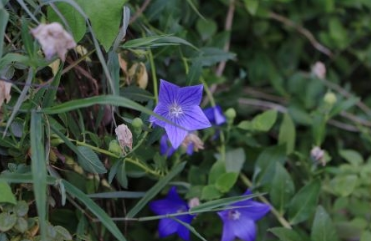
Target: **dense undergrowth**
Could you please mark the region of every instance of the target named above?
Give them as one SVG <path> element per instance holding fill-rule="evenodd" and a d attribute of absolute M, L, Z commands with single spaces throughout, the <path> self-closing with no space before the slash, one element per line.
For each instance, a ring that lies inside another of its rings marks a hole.
<path fill-rule="evenodd" d="M 113 0 L 109 1 L 57 0 L 0 0 L 0 98 L 1 107 L 0 170 L 0 240 L 181 240 L 231 240 L 238 237 L 246 241 L 357 241 L 371 241 L 371 163 L 370 152 L 371 100 L 370 96 L 371 50 L 371 3 L 367 0 L 325 0 L 305 1 L 283 0 L 217 0 L 211 1 L 189 0 Z"/>

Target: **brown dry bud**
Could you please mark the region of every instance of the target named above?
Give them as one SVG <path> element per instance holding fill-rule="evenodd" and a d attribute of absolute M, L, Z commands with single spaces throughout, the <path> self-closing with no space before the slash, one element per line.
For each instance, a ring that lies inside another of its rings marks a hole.
<path fill-rule="evenodd" d="M 121 148 L 124 154 L 126 154 L 126 152 L 125 148 L 130 148 L 128 149 L 132 150 L 133 137 L 131 132 L 129 128 L 124 124 L 120 124 L 115 130 L 115 132 Z"/>

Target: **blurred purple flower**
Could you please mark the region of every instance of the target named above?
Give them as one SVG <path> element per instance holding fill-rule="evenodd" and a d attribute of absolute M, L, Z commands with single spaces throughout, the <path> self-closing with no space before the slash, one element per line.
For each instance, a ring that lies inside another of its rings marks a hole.
<path fill-rule="evenodd" d="M 176 187 L 172 187 L 168 193 L 165 199 L 150 202 L 150 209 L 158 215 L 162 215 L 180 213 L 189 211 L 189 206 L 185 201 L 180 198 L 176 191 Z M 190 236 L 190 231 L 184 226 L 182 224 L 171 218 L 164 218 L 160 220 L 158 229 L 160 238 L 168 236 L 175 233 L 184 240 L 189 240 Z M 176 218 L 185 223 L 190 224 L 194 217 L 194 216 L 187 214 L 184 215 L 176 216 Z"/>
<path fill-rule="evenodd" d="M 150 117 L 150 122 L 164 128 L 173 147 L 173 148 L 177 149 L 181 144 L 187 135 L 189 131 L 192 131 L 207 128 L 211 126 L 209 121 L 199 106 L 202 98 L 203 85 L 199 85 L 186 87 L 181 88 L 164 80 L 161 80 L 160 85 L 159 98 L 159 102 L 155 108 L 154 112 L 177 125 L 177 126 L 160 120 L 153 116 Z M 183 128 L 176 127 L 178 126 Z"/>
<path fill-rule="evenodd" d="M 203 110 L 206 116 L 213 125 L 220 125 L 226 122 L 226 117 L 225 117 L 221 108 L 219 105 L 215 105 L 217 106 L 207 108 Z"/>
<path fill-rule="evenodd" d="M 236 237 L 244 241 L 254 241 L 256 237 L 256 230 L 255 221 L 260 219 L 267 214 L 270 210 L 270 206 L 266 204 L 250 200 L 248 200 L 237 202 L 229 206 L 237 208 L 221 211 L 217 213 L 223 221 L 223 233 L 221 241 L 233 241 Z M 246 195 L 252 194 L 249 190 L 243 194 Z"/>

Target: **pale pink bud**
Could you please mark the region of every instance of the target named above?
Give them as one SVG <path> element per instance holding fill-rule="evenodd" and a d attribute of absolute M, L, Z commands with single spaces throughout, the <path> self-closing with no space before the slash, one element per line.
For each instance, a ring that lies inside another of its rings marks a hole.
<path fill-rule="evenodd" d="M 1 79 L 0 80 L 0 107 L 1 107 L 5 99 L 7 103 L 10 101 L 11 97 L 10 93 L 12 84 Z"/>
<path fill-rule="evenodd" d="M 324 162 L 324 158 L 325 152 L 320 147 L 316 146 L 314 147 L 313 147 L 310 154 L 311 154 L 311 158 L 315 161 L 320 163 L 324 166 L 326 163 Z"/>
<path fill-rule="evenodd" d="M 193 133 L 191 133 L 187 135 L 182 144 L 182 146 L 186 149 L 187 149 L 189 145 L 193 144 L 193 149 L 196 153 L 197 152 L 204 149 L 204 144 L 200 138 L 195 134 Z"/>
<path fill-rule="evenodd" d="M 192 208 L 200 205 L 200 201 L 199 198 L 195 197 L 195 198 L 190 199 L 188 203 L 188 205 L 190 209 Z"/>
<path fill-rule="evenodd" d="M 121 148 L 124 154 L 126 153 L 125 147 L 126 148 L 130 148 L 128 149 L 132 150 L 133 137 L 131 132 L 129 128 L 124 124 L 120 124 L 115 130 L 115 132 Z"/>
<path fill-rule="evenodd" d="M 324 79 L 326 75 L 326 68 L 324 64 L 321 62 L 319 61 L 315 63 L 313 67 L 312 65 L 312 72 L 316 77 L 320 79 Z"/>

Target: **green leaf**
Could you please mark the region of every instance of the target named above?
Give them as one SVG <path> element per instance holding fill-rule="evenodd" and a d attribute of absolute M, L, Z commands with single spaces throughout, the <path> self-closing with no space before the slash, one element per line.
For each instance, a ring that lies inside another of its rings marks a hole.
<path fill-rule="evenodd" d="M 84 146 L 79 146 L 77 147 L 78 155 L 78 162 L 83 169 L 88 172 L 98 174 L 106 173 L 107 171 L 103 164 L 97 155 L 91 148 Z"/>
<path fill-rule="evenodd" d="M 118 167 L 117 173 L 116 177 L 120 184 L 123 188 L 127 189 L 128 185 L 128 181 L 126 171 L 125 162 L 121 162 Z"/>
<path fill-rule="evenodd" d="M 251 15 L 255 15 L 257 10 L 259 6 L 259 0 L 244 0 L 244 3 L 247 10 Z"/>
<path fill-rule="evenodd" d="M 210 47 L 204 47 L 200 49 L 199 48 L 200 51 L 199 55 L 190 61 L 194 61 L 196 58 L 197 59 L 201 62 L 202 66 L 211 66 L 217 63 L 233 59 L 236 57 L 236 54 L 222 50 L 222 49 Z"/>
<path fill-rule="evenodd" d="M 319 180 L 314 180 L 300 189 L 293 198 L 290 203 L 288 207 L 288 214 L 290 223 L 294 225 L 295 224 L 302 222 L 306 220 L 313 214 L 316 207 L 317 202 L 318 198 L 320 192 L 321 184 Z"/>
<path fill-rule="evenodd" d="M 363 161 L 364 162 L 363 158 L 360 153 L 357 152 L 353 150 L 340 150 L 339 152 L 340 156 L 350 163 L 351 164 L 356 167 L 362 165 Z"/>
<path fill-rule="evenodd" d="M 18 217 L 22 217 L 27 215 L 29 208 L 28 204 L 25 201 L 21 200 L 22 201 L 18 201 L 16 205 L 13 208 L 14 211 Z"/>
<path fill-rule="evenodd" d="M 53 9 L 52 7 L 48 6 L 47 10 L 47 14 L 49 22 L 58 22 L 63 25 L 64 25 L 67 31 L 71 31 L 73 36 L 76 43 L 80 41 L 82 39 L 86 32 L 86 23 L 84 18 L 74 7 L 67 3 L 55 3 L 55 5 L 58 10 L 63 16 L 68 26 L 67 25 L 66 27 L 64 22 Z"/>
<path fill-rule="evenodd" d="M 106 51 L 108 51 L 112 45 L 115 39 L 119 32 L 119 28 L 121 23 L 123 5 L 128 1 L 124 0 L 110 0 L 110 1 L 92 0 L 90 1 L 80 0 L 75 1 L 79 4 L 89 18 L 96 37 L 103 46 Z"/>
<path fill-rule="evenodd" d="M 271 232 L 281 240 L 279 241 L 302 241 L 302 238 L 293 230 L 292 230 L 285 228 L 273 228 L 268 230 Z"/>
<path fill-rule="evenodd" d="M 207 40 L 211 38 L 216 32 L 217 30 L 217 26 L 216 22 L 210 19 L 202 19 L 200 17 L 196 23 L 196 28 L 202 39 L 203 40 Z"/>
<path fill-rule="evenodd" d="M 283 214 L 284 209 L 290 199 L 293 195 L 295 191 L 295 189 L 294 184 L 290 175 L 282 165 L 281 163 L 277 162 L 276 163 L 274 177 L 273 176 L 270 192 L 270 198 L 275 208 L 282 214 Z"/>
<path fill-rule="evenodd" d="M 211 200 L 219 198 L 222 196 L 222 193 L 217 189 L 215 185 L 208 185 L 203 187 L 201 196 L 201 200 Z"/>
<path fill-rule="evenodd" d="M 266 132 L 270 130 L 276 121 L 277 115 L 277 111 L 275 110 L 268 110 L 263 113 L 256 116 L 251 122 L 249 121 L 243 121 L 237 126 L 240 128 L 246 130 L 265 132 Z"/>
<path fill-rule="evenodd" d="M 9 230 L 16 224 L 17 220 L 17 218 L 15 214 L 10 214 L 6 212 L 4 212 L 0 214 L 0 231 L 5 232 Z"/>
<path fill-rule="evenodd" d="M 1 59 L 3 52 L 3 48 L 5 32 L 9 17 L 9 16 L 8 12 L 4 9 L 2 5 L 0 5 L 0 59 Z"/>
<path fill-rule="evenodd" d="M 357 175 L 340 175 L 342 176 L 337 176 L 333 179 L 330 182 L 331 191 L 338 195 L 342 197 L 344 197 L 348 196 L 353 193 L 358 184 L 358 180 L 359 180 Z"/>
<path fill-rule="evenodd" d="M 124 198 L 128 199 L 137 198 L 142 198 L 145 194 L 145 192 L 140 192 L 122 191 L 118 191 L 116 192 L 108 192 L 89 194 L 88 197 L 93 198 L 105 198 L 109 199 L 116 198 Z"/>
<path fill-rule="evenodd" d="M 204 241 L 207 241 L 202 235 L 198 233 L 194 227 L 187 223 L 182 221 L 181 220 L 174 217 L 173 219 L 178 222 L 184 226 L 190 231 L 194 234 L 200 239 Z"/>
<path fill-rule="evenodd" d="M 226 173 L 226 169 L 225 164 L 223 161 L 219 160 L 213 164 L 209 173 L 208 182 L 210 184 L 214 184 L 220 176 Z"/>
<path fill-rule="evenodd" d="M 3 202 L 9 203 L 16 204 L 16 199 L 8 183 L 4 182 L 5 181 L 0 181 L 0 194 L 1 192 L 0 199 L 0 203 L 5 203 Z"/>
<path fill-rule="evenodd" d="M 152 188 L 148 190 L 143 198 L 128 212 L 127 216 L 128 218 L 132 218 L 142 210 L 148 202 L 160 192 L 171 180 L 183 170 L 186 164 L 187 163 L 183 162 L 173 168 L 168 174 L 157 182 Z"/>
<path fill-rule="evenodd" d="M 62 182 L 65 187 L 67 192 L 79 200 L 98 218 L 101 222 L 118 240 L 122 241 L 126 241 L 125 237 L 122 234 L 116 225 L 112 220 L 110 216 L 100 207 L 93 200 L 86 196 L 86 194 L 81 191 L 73 185 L 68 182 L 64 180 L 62 180 Z"/>
<path fill-rule="evenodd" d="M 339 240 L 335 229 L 331 219 L 325 210 L 322 206 L 318 206 L 317 209 L 313 223 L 311 231 L 311 240 L 320 241 L 337 241 Z"/>
<path fill-rule="evenodd" d="M 367 241 L 371 240 L 371 232 L 369 231 L 364 231 L 362 234 L 360 241 Z"/>
<path fill-rule="evenodd" d="M 219 177 L 216 181 L 215 185 L 218 190 L 223 193 L 227 193 L 234 185 L 236 182 L 238 177 L 238 173 L 232 172 L 227 172 L 229 173 L 225 173 Z"/>
<path fill-rule="evenodd" d="M 54 103 L 59 85 L 61 76 L 62 75 L 63 65 L 64 64 L 61 64 L 58 71 L 54 77 L 54 78 L 51 84 L 50 85 L 50 89 L 47 90 L 49 91 L 46 91 L 42 104 L 42 106 L 43 108 L 51 106 Z"/>
<path fill-rule="evenodd" d="M 187 41 L 181 38 L 175 36 L 167 35 L 158 35 L 154 36 L 151 36 L 130 40 L 126 42 L 121 47 L 125 49 L 138 48 L 158 47 L 162 46 L 175 45 L 179 45 L 181 44 L 189 46 L 195 49 L 197 49 L 196 47 Z"/>
<path fill-rule="evenodd" d="M 294 124 L 289 114 L 284 114 L 284 118 L 279 130 L 279 134 L 278 141 L 279 144 L 286 144 L 286 154 L 289 154 L 293 152 L 295 147 L 296 133 L 295 125 Z"/>
<path fill-rule="evenodd" d="M 31 151 L 31 168 L 33 180 L 33 188 L 36 202 L 37 212 L 38 213 L 42 239 L 46 240 L 47 230 L 47 219 L 46 221 L 47 213 L 47 197 L 46 193 L 47 183 L 47 162 L 45 157 L 44 142 L 44 127 L 42 117 L 42 113 L 38 113 L 32 110 L 31 117 L 30 133 Z"/>
<path fill-rule="evenodd" d="M 242 168 L 246 158 L 245 155 L 243 148 L 236 148 L 238 149 L 231 150 L 226 153 L 225 162 L 226 171 L 229 172 L 234 172 L 238 173 L 240 172 Z"/>
<path fill-rule="evenodd" d="M 18 217 L 17 220 L 16 224 L 15 224 L 14 228 L 21 233 L 23 233 L 27 231 L 28 229 L 28 222 L 22 217 Z"/>
<path fill-rule="evenodd" d="M 28 23 L 25 18 L 22 18 L 22 25 L 21 34 L 24 46 L 25 49 L 28 55 L 32 58 L 36 52 L 33 38 L 31 37 L 30 30 L 28 26 Z"/>

